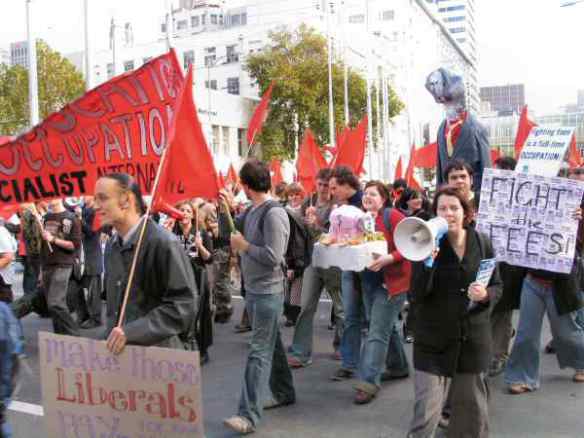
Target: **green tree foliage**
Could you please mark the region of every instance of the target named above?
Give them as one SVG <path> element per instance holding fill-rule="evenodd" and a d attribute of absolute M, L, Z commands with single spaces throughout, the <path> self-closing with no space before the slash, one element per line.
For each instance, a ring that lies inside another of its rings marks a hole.
<path fill-rule="evenodd" d="M 268 160 L 272 157 L 288 158 L 293 156 L 296 138 L 300 141 L 305 128 L 311 128 L 320 145 L 329 143 L 328 80 L 327 43 L 325 38 L 311 29 L 303 25 L 293 32 L 283 31 L 270 33 L 271 44 L 263 50 L 248 57 L 246 67 L 251 77 L 257 81 L 262 95 L 273 81 L 275 82 L 269 116 L 257 141 L 262 147 L 263 157 Z M 357 72 L 349 68 L 348 80 L 349 86 L 349 97 L 350 125 L 355 126 L 366 113 L 366 80 Z M 344 65 L 337 61 L 333 66 L 333 90 L 336 128 L 344 127 Z M 404 107 L 394 90 L 390 88 L 390 118 L 400 113 Z M 377 122 L 375 118 L 376 111 L 374 106 L 374 127 Z M 299 129 L 297 133 L 295 128 L 297 121 Z"/>
<path fill-rule="evenodd" d="M 65 105 L 83 94 L 85 90 L 85 83 L 82 75 L 69 60 L 65 59 L 57 52 L 53 50 L 43 41 L 39 40 L 37 44 L 37 67 L 39 98 L 39 111 L 41 120 L 45 118 L 50 114 L 61 109 Z M 26 129 L 29 125 L 28 82 L 28 70 L 20 66 L 8 66 L 0 63 L 0 133 L 7 135 L 15 135 Z"/>

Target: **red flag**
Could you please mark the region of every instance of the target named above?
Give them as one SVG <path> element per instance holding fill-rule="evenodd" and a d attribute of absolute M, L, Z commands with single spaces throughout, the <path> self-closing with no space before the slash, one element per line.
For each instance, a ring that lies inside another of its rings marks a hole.
<path fill-rule="evenodd" d="M 502 156 L 501 151 L 499 148 L 495 149 L 496 148 L 492 148 L 490 151 L 491 159 L 492 163 L 494 163 Z"/>
<path fill-rule="evenodd" d="M 368 119 L 366 115 L 353 131 L 352 129 L 347 133 L 346 138 L 343 143 L 339 145 L 338 151 L 331 167 L 336 167 L 342 165 L 348 166 L 358 176 L 364 173 L 363 162 L 364 164 L 368 124 Z"/>
<path fill-rule="evenodd" d="M 231 163 L 228 170 L 227 176 L 225 181 L 227 184 L 231 184 L 234 186 L 238 184 L 239 180 L 237 173 L 234 168 L 232 163 Z"/>
<path fill-rule="evenodd" d="M 0 205 L 0 218 L 4 219 L 6 221 L 10 219 L 14 214 L 18 212 L 20 208 L 19 204 L 13 204 L 9 205 Z"/>
<path fill-rule="evenodd" d="M 220 189 L 225 189 L 227 186 L 226 181 L 223 176 L 221 172 L 217 172 L 217 183 Z"/>
<path fill-rule="evenodd" d="M 432 143 L 415 150 L 415 161 L 416 167 L 421 168 L 427 168 L 429 169 L 436 168 L 437 164 L 438 148 L 436 143 Z"/>
<path fill-rule="evenodd" d="M 396 167 L 394 179 L 401 179 L 403 176 L 403 170 L 402 157 L 400 156 L 397 164 Z"/>
<path fill-rule="evenodd" d="M 247 135 L 247 140 L 249 146 L 253 145 L 256 137 L 261 131 L 263 124 L 267 118 L 267 114 L 272 92 L 273 88 L 273 83 L 272 82 L 262 97 L 260 102 L 256 108 L 252 117 L 249 123 Z"/>
<path fill-rule="evenodd" d="M 270 162 L 270 168 L 272 183 L 272 188 L 274 188 L 280 183 L 284 181 L 282 174 L 281 165 L 281 164 L 280 160 L 274 159 Z"/>
<path fill-rule="evenodd" d="M 197 112 L 192 93 L 192 83 L 193 71 L 191 66 L 187 75 L 182 92 L 177 101 L 173 125 L 171 130 L 170 143 L 165 152 L 164 162 L 161 171 L 159 184 L 153 198 L 155 208 L 165 204 L 173 205 L 182 200 L 195 197 L 200 197 L 212 199 L 218 196 L 219 187 L 218 176 L 198 118 Z"/>
<path fill-rule="evenodd" d="M 75 101 L 66 105 L 61 111 L 52 114 L 30 131 L 7 143 L 0 145 L 0 180 L 6 183 L 2 188 L 0 203 L 5 204 L 33 202 L 50 199 L 93 194 L 96 180 L 103 175 L 114 172 L 123 172 L 134 175 L 144 194 L 150 193 L 162 152 L 168 143 L 173 111 L 177 97 L 184 82 L 182 70 L 175 53 L 171 51 L 152 60 L 136 70 L 117 77 L 91 90 Z"/>
<path fill-rule="evenodd" d="M 409 187 L 418 190 L 422 190 L 421 186 L 416 179 L 414 175 L 414 170 L 416 166 L 416 149 L 413 143 L 410 153 L 410 157 L 407 169 L 404 177 Z"/>
<path fill-rule="evenodd" d="M 0 145 L 10 142 L 14 140 L 14 137 L 8 136 L 0 136 Z"/>
<path fill-rule="evenodd" d="M 515 153 L 515 157 L 518 158 L 520 154 L 521 150 L 531 131 L 533 127 L 539 126 L 536 123 L 529 119 L 528 114 L 528 108 L 526 104 L 522 110 L 519 122 L 514 148 Z"/>
<path fill-rule="evenodd" d="M 303 142 L 299 150 L 299 154 L 296 164 L 298 179 L 301 184 L 307 193 L 312 193 L 316 188 L 316 177 L 319 170 L 327 167 L 327 163 L 322 154 L 316 142 L 313 134 L 309 128 L 305 132 Z"/>
<path fill-rule="evenodd" d="M 576 142 L 576 137 L 575 132 L 572 137 L 569 149 L 568 161 L 570 169 L 580 167 L 584 165 L 584 160 Z"/>

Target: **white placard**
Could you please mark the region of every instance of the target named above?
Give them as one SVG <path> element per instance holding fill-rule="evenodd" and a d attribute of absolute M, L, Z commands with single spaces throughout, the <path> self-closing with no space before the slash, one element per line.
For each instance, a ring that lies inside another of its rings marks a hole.
<path fill-rule="evenodd" d="M 564 273 L 570 273 L 575 252 L 578 222 L 572 217 L 576 209 L 580 207 L 584 190 L 584 183 L 559 177 L 549 178 L 503 170 L 486 168 L 484 172 L 479 209 L 477 216 L 477 230 L 490 235 L 497 261 L 503 261 L 513 265 Z"/>
<path fill-rule="evenodd" d="M 549 177 L 554 177 L 558 175 L 560 168 L 574 132 L 574 128 L 570 127 L 544 126 L 539 126 L 532 129 L 521 151 L 516 168 L 518 172 Z"/>

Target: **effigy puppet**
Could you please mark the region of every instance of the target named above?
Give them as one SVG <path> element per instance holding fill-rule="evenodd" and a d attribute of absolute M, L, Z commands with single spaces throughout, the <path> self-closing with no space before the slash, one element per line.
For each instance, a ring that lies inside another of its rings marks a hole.
<path fill-rule="evenodd" d="M 477 195 L 480 191 L 484 167 L 492 167 L 490 155 L 490 149 L 487 131 L 479 122 L 476 117 L 469 112 L 466 106 L 465 91 L 465 85 L 462 77 L 442 68 L 429 74 L 426 81 L 426 88 L 432 95 L 436 102 L 444 106 L 447 118 L 442 122 L 438 131 L 437 188 L 447 182 L 444 177 L 444 172 L 450 161 L 454 159 L 465 160 L 474 170 L 473 189 Z"/>

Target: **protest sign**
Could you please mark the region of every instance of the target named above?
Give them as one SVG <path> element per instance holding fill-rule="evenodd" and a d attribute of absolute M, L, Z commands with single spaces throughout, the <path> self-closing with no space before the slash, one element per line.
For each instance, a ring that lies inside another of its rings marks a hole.
<path fill-rule="evenodd" d="M 574 128 L 566 127 L 539 126 L 532 129 L 526 142 L 521 151 L 516 168 L 518 172 L 550 177 L 554 177 L 558 175 L 561 165 L 574 132 Z"/>
<path fill-rule="evenodd" d="M 554 272 L 569 273 L 574 259 L 578 221 L 572 218 L 575 210 L 580 207 L 584 190 L 584 182 L 555 177 L 551 178 L 496 169 L 485 169 L 477 218 L 477 229 L 491 237 L 497 260 L 506 262 L 513 265 L 546 270 Z"/>
<path fill-rule="evenodd" d="M 41 332 L 39 338 L 41 381 L 47 434 L 39 434 L 51 438 L 170 438 L 203 437 L 200 364 L 198 352 L 173 350 L 151 347 L 127 346 L 122 354 L 115 356 L 107 350 L 105 342 Z"/>
<path fill-rule="evenodd" d="M 102 175 L 115 172 L 128 173 L 135 176 L 145 194 L 150 192 L 160 158 L 168 139 L 175 101 L 184 81 L 182 71 L 173 51 L 152 60 L 136 70 L 117 77 L 88 92 L 13 141 L 0 145 L 0 203 L 8 205 L 49 199 L 91 194 L 97 179 Z"/>

